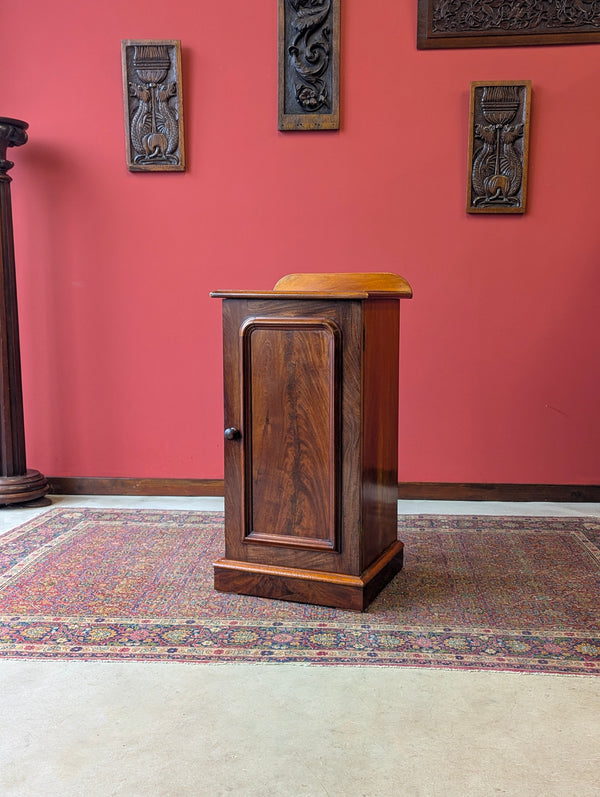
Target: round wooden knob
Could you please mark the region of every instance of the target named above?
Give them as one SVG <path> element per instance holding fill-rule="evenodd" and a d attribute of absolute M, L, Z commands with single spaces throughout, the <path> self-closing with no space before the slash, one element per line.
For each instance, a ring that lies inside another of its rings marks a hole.
<path fill-rule="evenodd" d="M 227 440 L 234 440 L 240 438 L 241 434 L 239 429 L 235 427 L 230 427 L 225 430 L 224 435 Z"/>

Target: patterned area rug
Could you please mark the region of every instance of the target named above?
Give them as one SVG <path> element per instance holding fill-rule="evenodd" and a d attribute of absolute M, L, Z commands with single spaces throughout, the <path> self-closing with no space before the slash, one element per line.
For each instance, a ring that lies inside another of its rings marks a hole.
<path fill-rule="evenodd" d="M 416 666 L 600 675 L 600 519 L 516 518 L 444 516 L 400 516 L 398 534 L 405 543 L 405 567 L 363 614 L 315 606 L 218 593 L 213 588 L 212 562 L 223 554 L 223 517 L 221 513 L 55 508 L 0 538 L 0 657 L 100 660 L 160 660 L 198 662 L 297 662 L 314 664 Z"/>

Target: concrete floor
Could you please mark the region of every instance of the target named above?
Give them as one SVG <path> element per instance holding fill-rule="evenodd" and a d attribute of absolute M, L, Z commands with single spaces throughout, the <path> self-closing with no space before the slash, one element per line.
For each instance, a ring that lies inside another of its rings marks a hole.
<path fill-rule="evenodd" d="M 149 796 L 334 797 L 458 797 L 506 795 L 533 797 L 600 796 L 600 679 L 592 677 L 433 670 L 279 665 L 48 662 L 0 660 L 0 796 L 63 797 Z M 409 513 L 600 516 L 600 505 L 401 502 L 398 511 Z M 86 506 L 222 509 L 220 499 L 52 497 L 55 506 Z M 7 509 L 0 511 L 0 534 L 47 509 Z"/>

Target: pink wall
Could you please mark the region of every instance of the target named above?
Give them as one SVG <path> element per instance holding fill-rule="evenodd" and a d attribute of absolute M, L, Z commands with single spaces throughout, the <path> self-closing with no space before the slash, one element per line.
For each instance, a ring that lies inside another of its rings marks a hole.
<path fill-rule="evenodd" d="M 28 462 L 49 476 L 222 477 L 222 444 L 220 302 L 208 298 L 211 288 L 269 289 L 280 276 L 297 270 L 398 271 L 412 283 L 416 297 L 403 305 L 401 357 L 401 481 L 600 483 L 600 224 L 598 215 L 600 83 L 600 45 L 419 52 L 415 49 L 416 0 L 344 0 L 342 23 L 342 126 L 339 133 L 278 133 L 277 128 L 276 2 L 164 3 L 157 0 L 106 0 L 101 4 L 69 0 L 32 0 L 3 7 L 0 34 L 0 67 L 3 74 L 0 113 L 30 121 L 30 143 L 14 152 L 13 191 Z M 531 80 L 533 84 L 529 208 L 524 217 L 467 216 L 464 209 L 470 80 Z M 129 174 L 125 165 L 120 55 L 121 39 L 182 39 L 188 172 L 181 174 Z"/>

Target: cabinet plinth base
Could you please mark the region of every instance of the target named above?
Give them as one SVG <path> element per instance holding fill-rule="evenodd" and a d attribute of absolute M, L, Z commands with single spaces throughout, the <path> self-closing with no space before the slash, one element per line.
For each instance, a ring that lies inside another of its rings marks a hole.
<path fill-rule="evenodd" d="M 27 470 L 25 474 L 14 476 L 4 476 L 0 477 L 0 506 L 4 505 L 24 503 L 35 500 L 45 495 L 49 490 L 49 486 L 45 477 L 38 470 Z"/>
<path fill-rule="evenodd" d="M 283 567 L 231 560 L 224 558 L 214 563 L 214 588 L 219 591 L 257 596 L 273 599 L 315 604 L 356 611 L 364 611 L 370 603 L 401 569 L 403 564 L 403 542 L 397 541 L 391 545 L 359 576 L 354 576 L 324 571 L 305 570 L 289 567 Z"/>

